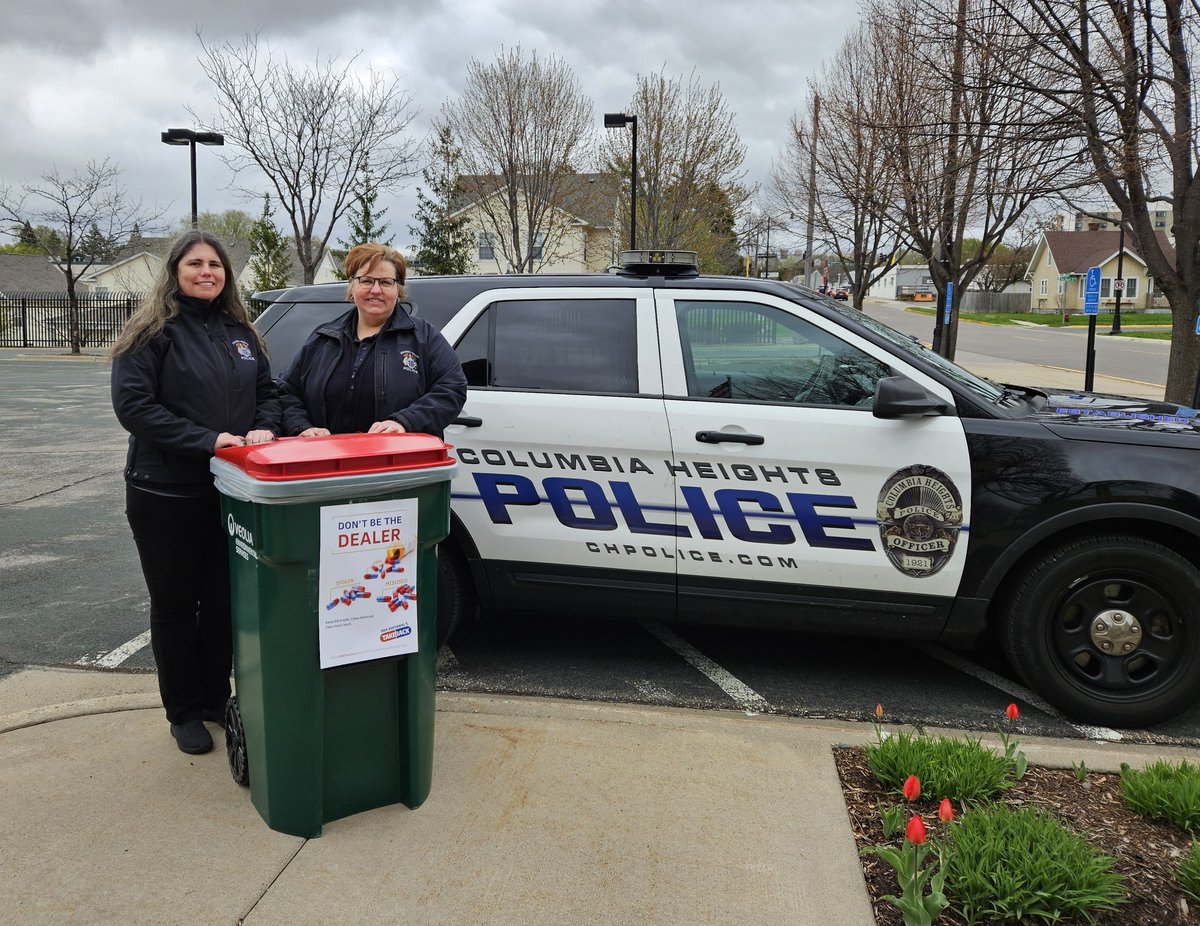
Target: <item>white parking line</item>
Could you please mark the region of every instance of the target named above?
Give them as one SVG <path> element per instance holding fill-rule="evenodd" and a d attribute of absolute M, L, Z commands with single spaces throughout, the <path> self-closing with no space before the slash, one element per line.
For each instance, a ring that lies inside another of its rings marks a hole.
<path fill-rule="evenodd" d="M 1114 729 L 1073 723 L 1061 712 L 1047 703 L 1029 689 L 984 668 L 940 646 L 929 644 L 916 647 L 928 656 L 979 680 L 1013 697 L 1032 705 L 1071 726 L 1088 739 L 1102 741 L 1119 741 L 1123 739 L 1122 735 Z"/>
<path fill-rule="evenodd" d="M 672 631 L 657 622 L 641 622 L 642 626 L 691 665 L 711 680 L 742 708 L 750 713 L 765 710 L 768 706 L 768 701 L 740 680 L 696 649 Z"/>
<path fill-rule="evenodd" d="M 76 661 L 75 665 L 91 667 L 116 668 L 126 660 L 149 644 L 150 640 L 150 630 L 146 631 L 114 650 L 93 656 L 89 654 Z"/>

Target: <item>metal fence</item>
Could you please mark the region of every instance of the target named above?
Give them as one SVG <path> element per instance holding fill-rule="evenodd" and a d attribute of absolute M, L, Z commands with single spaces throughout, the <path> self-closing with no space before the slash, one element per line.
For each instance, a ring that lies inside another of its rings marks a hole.
<path fill-rule="evenodd" d="M 68 295 L 63 293 L 17 293 L 0 296 L 0 347 L 71 347 Z M 81 347 L 103 347 L 111 344 L 142 299 L 142 294 L 122 292 L 110 294 L 78 294 Z"/>

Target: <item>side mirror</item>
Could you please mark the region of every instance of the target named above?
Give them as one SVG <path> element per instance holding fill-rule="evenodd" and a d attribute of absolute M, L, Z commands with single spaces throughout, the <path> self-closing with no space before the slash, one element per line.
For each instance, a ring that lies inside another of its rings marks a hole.
<path fill-rule="evenodd" d="M 951 410 L 946 403 L 915 382 L 903 376 L 882 377 L 877 384 L 874 398 L 873 415 L 878 418 L 888 419 L 897 418 L 913 418 L 946 414 Z"/>

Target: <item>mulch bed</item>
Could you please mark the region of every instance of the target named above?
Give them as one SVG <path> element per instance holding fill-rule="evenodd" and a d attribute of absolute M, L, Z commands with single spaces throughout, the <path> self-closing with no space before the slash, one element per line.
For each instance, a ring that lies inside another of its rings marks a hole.
<path fill-rule="evenodd" d="M 1200 923 L 1200 902 L 1190 901 L 1175 880 L 1175 869 L 1192 843 L 1185 831 L 1173 825 L 1151 821 L 1128 809 L 1119 796 L 1119 774 L 1089 772 L 1081 783 L 1073 770 L 1030 766 L 1025 776 L 999 799 L 1014 806 L 1035 806 L 1050 811 L 1100 850 L 1116 859 L 1115 870 L 1124 877 L 1130 900 L 1114 911 L 1098 913 L 1094 922 L 1098 926 L 1178 926 Z M 838 748 L 833 751 L 857 848 L 885 843 L 877 802 L 887 806 L 901 799 L 886 790 L 870 771 L 863 748 Z M 899 893 L 894 870 L 874 855 L 862 858 L 865 880 L 875 914 L 875 926 L 903 926 L 903 917 L 897 908 L 881 899 L 884 895 Z M 940 835 L 936 800 L 916 802 L 932 838 Z M 952 892 L 947 892 L 952 904 L 936 923 L 960 926 L 966 922 L 954 912 Z"/>

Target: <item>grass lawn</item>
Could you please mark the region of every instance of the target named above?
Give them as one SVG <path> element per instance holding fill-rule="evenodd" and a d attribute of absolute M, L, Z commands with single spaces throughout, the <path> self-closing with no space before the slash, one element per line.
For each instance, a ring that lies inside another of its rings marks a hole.
<path fill-rule="evenodd" d="M 993 324 L 1014 324 L 1018 322 L 1032 323 L 1049 327 L 1087 327 L 1090 317 L 1080 313 L 1073 313 L 1065 326 L 1060 313 L 962 313 L 959 321 Z M 1142 313 L 1121 311 L 1122 336 L 1169 340 L 1171 335 L 1172 316 L 1168 313 Z M 1107 335 L 1111 329 L 1113 317 L 1112 312 L 1096 315 L 1097 334 Z M 933 316 L 939 311 L 933 307 L 913 306 L 906 309 L 919 314 Z M 1126 330 L 1133 326 L 1140 327 L 1152 326 L 1159 330 L 1145 331 Z"/>

